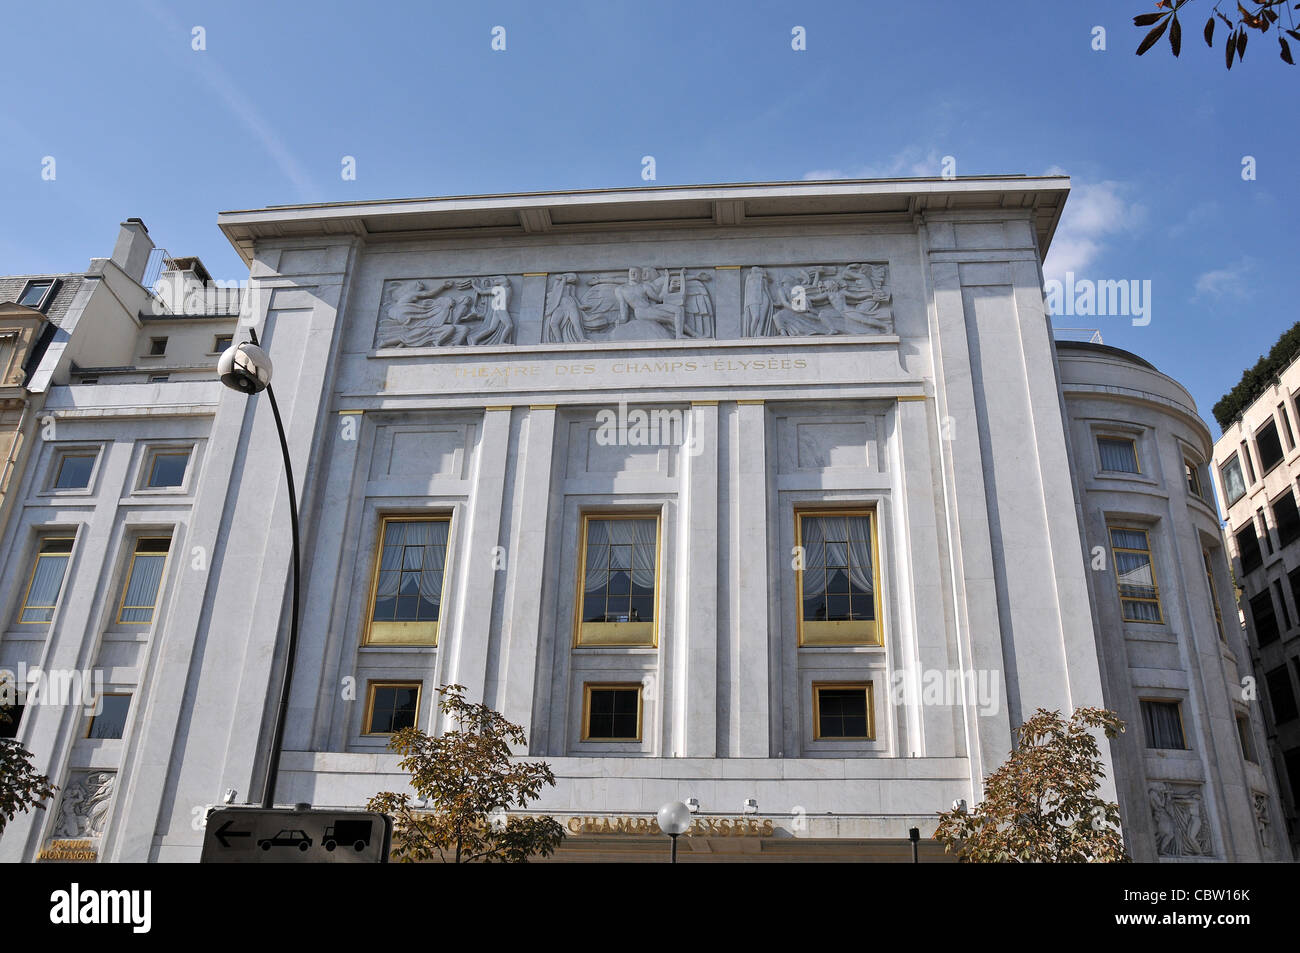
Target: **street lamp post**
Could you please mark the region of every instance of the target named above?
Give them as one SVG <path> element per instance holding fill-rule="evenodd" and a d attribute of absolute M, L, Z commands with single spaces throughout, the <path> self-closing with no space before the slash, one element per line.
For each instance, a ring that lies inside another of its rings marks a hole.
<path fill-rule="evenodd" d="M 233 346 L 223 353 L 218 363 L 218 374 L 225 385 L 250 396 L 265 391 L 269 399 L 281 446 L 289 498 L 293 557 L 293 580 L 291 624 L 284 671 L 268 757 L 267 774 L 261 807 L 270 810 L 273 806 L 296 653 L 299 623 L 300 553 L 298 510 L 290 457 L 282 420 L 270 381 L 272 370 L 270 358 L 258 343 L 256 332 L 250 329 L 250 342 Z"/>
<path fill-rule="evenodd" d="M 679 801 L 666 804 L 658 810 L 656 818 L 661 831 L 670 837 L 671 843 L 670 863 L 676 864 L 677 860 L 677 838 L 689 828 L 692 820 L 690 810 L 685 803 Z"/>

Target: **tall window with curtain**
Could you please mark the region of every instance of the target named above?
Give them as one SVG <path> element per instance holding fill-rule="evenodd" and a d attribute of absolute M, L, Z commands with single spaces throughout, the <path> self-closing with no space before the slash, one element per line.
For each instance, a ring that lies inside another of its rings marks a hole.
<path fill-rule="evenodd" d="M 138 539 L 127 571 L 117 621 L 121 623 L 149 623 L 153 621 L 157 599 L 171 541 L 170 537 L 147 537 Z"/>
<path fill-rule="evenodd" d="M 583 518 L 578 617 L 574 645 L 657 646 L 656 591 L 659 532 L 658 515 L 632 516 L 608 516 L 588 515 Z"/>
<path fill-rule="evenodd" d="M 18 622 L 28 624 L 41 624 L 50 622 L 55 612 L 72 550 L 74 539 L 70 537 L 50 537 L 41 540 L 24 601 L 19 613 Z"/>
<path fill-rule="evenodd" d="M 1112 527 L 1110 533 L 1119 594 L 1125 621 L 1163 623 L 1157 583 L 1152 565 L 1148 533 L 1144 530 Z"/>
<path fill-rule="evenodd" d="M 437 645 L 450 524 L 450 517 L 416 518 L 389 517 L 382 520 L 365 639 L 365 644 Z"/>
<path fill-rule="evenodd" d="M 796 543 L 802 558 L 802 569 L 797 571 L 799 618 L 799 645 L 883 645 L 879 625 L 879 599 L 873 510 L 851 511 L 796 512 Z"/>

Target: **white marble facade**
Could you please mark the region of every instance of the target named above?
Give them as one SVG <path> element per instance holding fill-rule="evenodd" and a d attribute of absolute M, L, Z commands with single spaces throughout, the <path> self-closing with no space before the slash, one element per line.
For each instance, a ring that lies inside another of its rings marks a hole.
<path fill-rule="evenodd" d="M 420 682 L 419 726 L 437 730 L 436 685 L 455 683 L 529 728 L 529 756 L 547 759 L 559 780 L 536 807 L 557 815 L 648 816 L 667 800 L 695 798 L 701 817 L 738 817 L 750 798 L 775 832 L 761 847 L 793 839 L 895 842 L 958 800 L 977 803 L 982 781 L 1009 753 L 1012 727 L 1036 709 L 1106 704 L 1114 675 L 1098 656 L 1094 589 L 1079 528 L 1070 444 L 1039 266 L 1068 190 L 1067 178 L 1010 178 L 703 187 L 290 208 L 222 214 L 220 226 L 251 266 L 257 332 L 271 355 L 301 502 L 304 553 L 302 633 L 277 802 L 351 807 L 403 780 L 383 737 L 364 732 L 369 682 Z M 193 818 L 234 788 L 239 802 L 258 800 L 289 605 L 289 511 L 274 430 L 266 402 L 227 391 L 216 398 L 194 482 L 185 546 L 209 547 L 210 569 L 168 577 L 167 648 L 149 671 L 150 712 L 117 765 L 116 804 L 101 853 L 114 860 L 195 860 L 204 834 Z M 879 645 L 800 644 L 793 554 L 797 512 L 848 506 L 874 516 Z M 574 645 L 582 516 L 595 513 L 657 516 L 655 640 L 639 646 Z M 385 517 L 450 517 L 437 645 L 364 644 L 377 540 Z M 1176 828 L 1175 854 L 1251 860 L 1268 854 L 1222 827 L 1222 797 L 1255 828 L 1254 788 L 1245 783 L 1196 802 L 1202 826 Z M 1141 754 L 1109 747 L 1105 795 L 1120 796 L 1136 857 L 1153 860 L 1169 815 L 1130 781 Z M 584 684 L 640 684 L 642 729 L 636 742 L 583 741 Z M 817 738 L 812 709 L 815 684 L 872 684 L 872 737 L 848 741 Z M 601 426 L 642 412 L 682 426 L 674 439 L 606 439 Z M 0 855 L 31 854 L 42 835 L 31 823 L 0 845 Z M 1188 815 L 1190 777 L 1177 775 L 1159 797 Z"/>

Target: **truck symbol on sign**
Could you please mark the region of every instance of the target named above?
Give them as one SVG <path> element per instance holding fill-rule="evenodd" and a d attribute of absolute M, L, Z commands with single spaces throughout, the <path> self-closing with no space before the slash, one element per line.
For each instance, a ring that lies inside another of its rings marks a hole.
<path fill-rule="evenodd" d="M 372 827 L 372 819 L 339 819 L 332 825 L 326 828 L 322 841 L 325 851 L 332 851 L 339 845 L 351 846 L 357 852 L 363 851 L 370 843 Z"/>

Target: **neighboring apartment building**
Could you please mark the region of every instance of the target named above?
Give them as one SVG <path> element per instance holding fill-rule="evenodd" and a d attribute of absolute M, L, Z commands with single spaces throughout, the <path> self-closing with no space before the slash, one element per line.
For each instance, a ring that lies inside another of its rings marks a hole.
<path fill-rule="evenodd" d="M 1245 649 L 1216 623 L 1215 604 L 1231 597 L 1212 512 L 1189 494 L 1181 465 L 1208 459 L 1209 436 L 1185 390 L 1125 351 L 1053 343 L 1040 268 L 1069 189 L 1066 177 L 1006 177 L 653 188 L 285 207 L 222 214 L 220 226 L 251 268 L 247 318 L 272 357 L 303 526 L 302 628 L 276 803 L 350 808 L 407 782 L 386 742 L 402 725 L 441 730 L 436 688 L 453 682 L 528 729 L 528 757 L 547 760 L 558 780 L 532 808 L 556 816 L 571 834 L 556 859 L 662 859 L 664 844 L 648 822 L 664 802 L 687 799 L 698 815 L 683 857 L 761 860 L 906 857 L 908 827 L 932 834 L 937 810 L 981 800 L 984 779 L 1008 757 L 1014 727 L 1037 710 L 1110 705 L 1131 728 L 1103 751 L 1106 796 L 1117 798 L 1136 860 L 1286 860 L 1272 783 L 1235 741 L 1261 730 L 1236 691 Z M 30 859 L 72 841 L 105 860 L 197 860 L 208 806 L 259 801 L 290 615 L 289 500 L 268 400 L 223 389 L 199 366 L 158 385 L 141 379 L 154 341 L 198 325 L 141 320 L 131 361 L 78 364 L 47 398 L 60 435 L 24 473 L 22 514 L 0 542 L 9 583 L 0 662 L 44 658 L 106 672 L 119 714 L 108 738 L 83 717 L 38 710 L 22 735 L 64 790 L 49 814 L 21 815 L 0 840 L 0 859 Z M 91 458 L 89 477 L 73 492 L 50 484 L 64 454 Z"/>
<path fill-rule="evenodd" d="M 133 757 L 122 742 L 132 718 L 140 718 L 145 686 L 161 646 L 151 622 L 165 594 L 160 585 L 165 565 L 189 563 L 174 556 L 190 518 L 190 489 L 219 390 L 212 351 L 227 345 L 237 322 L 238 296 L 198 285 L 203 266 L 195 259 L 175 260 L 155 248 L 142 221 L 124 221 L 111 259 L 93 259 L 85 273 L 0 279 L 0 295 L 14 294 L 31 306 L 0 304 L 0 336 L 7 325 L 17 329 L 21 346 L 36 342 L 3 393 L 22 419 L 12 432 L 20 438 L 4 483 L 9 518 L 0 528 L 0 592 L 5 614 L 0 630 L 0 669 L 10 677 L 7 733 L 34 754 L 36 767 L 62 787 L 58 803 L 34 816 L 61 840 L 80 841 L 98 830 L 113 777 Z M 19 840 L 6 831 L 0 856 L 13 857 Z"/>
<path fill-rule="evenodd" d="M 1300 449 L 1297 445 L 1297 395 L 1300 391 L 1300 362 L 1292 362 L 1224 431 L 1214 448 L 1215 475 L 1226 532 L 1259 683 L 1256 694 L 1267 715 L 1268 747 L 1259 754 L 1272 760 L 1284 801 L 1290 842 L 1300 850 L 1300 688 L 1300 507 Z"/>

